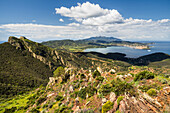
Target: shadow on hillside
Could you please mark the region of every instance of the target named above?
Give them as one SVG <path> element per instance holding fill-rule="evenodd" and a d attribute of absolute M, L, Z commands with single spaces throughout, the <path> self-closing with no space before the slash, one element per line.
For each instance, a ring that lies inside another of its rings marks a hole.
<path fill-rule="evenodd" d="M 125 57 L 126 55 L 127 54 L 119 53 L 110 53 L 104 54 L 96 52 L 77 52 L 76 54 L 88 56 L 95 56 L 103 58 L 107 58 L 115 60 L 123 61 L 129 63 L 133 65 L 141 66 L 145 66 L 149 64 L 151 62 L 161 61 L 166 59 L 170 58 L 170 55 L 164 53 L 158 52 L 160 53 L 155 53 L 143 56 L 136 58 L 129 58 Z"/>

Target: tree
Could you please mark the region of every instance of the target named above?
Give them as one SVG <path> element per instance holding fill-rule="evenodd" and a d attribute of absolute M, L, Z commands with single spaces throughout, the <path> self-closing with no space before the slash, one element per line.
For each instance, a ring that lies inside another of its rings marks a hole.
<path fill-rule="evenodd" d="M 54 76 L 53 74 L 54 77 L 58 77 L 65 74 L 65 71 L 63 67 L 61 66 L 59 67 L 53 72 Z"/>

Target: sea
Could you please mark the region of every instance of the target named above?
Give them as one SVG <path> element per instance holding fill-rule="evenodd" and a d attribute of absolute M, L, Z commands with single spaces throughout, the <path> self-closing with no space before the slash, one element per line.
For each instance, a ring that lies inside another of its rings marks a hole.
<path fill-rule="evenodd" d="M 86 52 L 99 52 L 104 54 L 109 53 L 122 53 L 126 54 L 126 57 L 135 58 L 146 55 L 153 53 L 160 52 L 162 52 L 170 55 L 170 41 L 157 41 L 153 42 L 155 41 L 149 42 L 150 41 L 146 41 L 141 43 L 155 43 L 153 44 L 148 45 L 150 46 L 150 50 L 136 49 L 128 47 L 118 46 L 112 46 L 104 48 L 90 48 L 83 51 Z"/>

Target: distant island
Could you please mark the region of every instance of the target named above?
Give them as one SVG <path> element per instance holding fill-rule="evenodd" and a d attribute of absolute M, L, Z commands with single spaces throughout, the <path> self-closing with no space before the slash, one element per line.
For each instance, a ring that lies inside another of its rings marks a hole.
<path fill-rule="evenodd" d="M 103 48 L 111 46 L 124 46 L 136 49 L 150 49 L 149 46 L 149 44 L 147 43 L 134 42 L 128 41 L 124 41 L 120 39 L 113 37 L 98 36 L 96 37 L 91 37 L 86 39 L 78 40 L 56 40 L 44 42 L 42 42 L 42 44 L 56 49 L 65 50 L 75 52 L 81 52 L 86 49 L 89 48 Z"/>

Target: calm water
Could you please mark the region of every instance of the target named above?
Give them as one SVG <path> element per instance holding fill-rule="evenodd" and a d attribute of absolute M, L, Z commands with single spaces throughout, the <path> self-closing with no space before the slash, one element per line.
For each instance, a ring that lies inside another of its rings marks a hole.
<path fill-rule="evenodd" d="M 153 42 L 156 43 L 149 46 L 154 46 L 149 50 L 143 50 L 135 49 L 127 47 L 123 47 L 115 46 L 104 48 L 92 48 L 84 50 L 84 52 L 88 52 L 93 51 L 103 53 L 113 53 L 117 52 L 121 53 L 125 53 L 127 57 L 135 58 L 141 56 L 146 55 L 157 52 L 163 52 L 169 54 L 170 54 L 170 42 Z"/>

